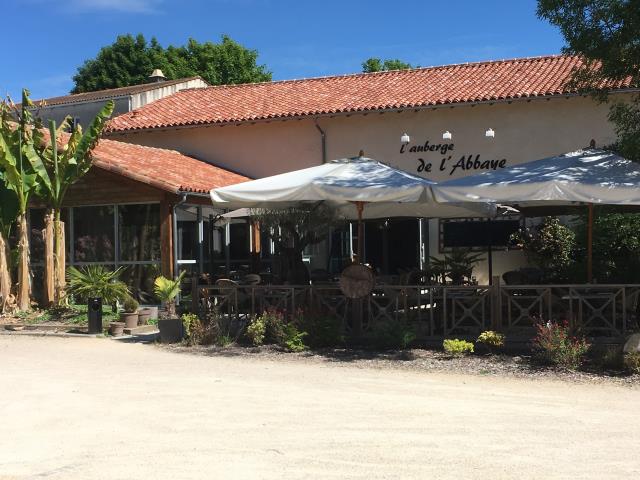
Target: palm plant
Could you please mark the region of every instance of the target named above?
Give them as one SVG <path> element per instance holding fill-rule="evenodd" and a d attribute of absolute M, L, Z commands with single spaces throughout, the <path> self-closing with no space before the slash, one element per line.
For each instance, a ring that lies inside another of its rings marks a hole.
<path fill-rule="evenodd" d="M 45 235 L 45 252 L 53 252 L 53 262 L 45 262 L 45 287 L 46 303 L 59 305 L 65 298 L 65 249 L 64 226 L 61 220 L 62 205 L 69 187 L 88 172 L 92 165 L 92 151 L 101 136 L 106 120 L 111 116 L 114 106 L 113 101 L 108 101 L 94 119 L 85 133 L 78 124 L 67 137 L 65 147 L 57 148 L 63 137 L 62 133 L 70 127 L 67 118 L 57 129 L 55 121 L 49 121 L 49 139 L 45 142 L 42 131 L 35 129 L 34 136 L 39 159 L 31 164 L 39 178 L 40 184 L 39 194 L 49 203 L 50 210 L 45 217 L 45 232 L 53 231 L 53 235 Z M 53 229 L 49 228 L 53 221 Z"/>
<path fill-rule="evenodd" d="M 32 165 L 37 164 L 40 160 L 35 150 L 33 120 L 29 108 L 33 105 L 29 98 L 29 92 L 25 89 L 22 93 L 22 103 L 20 111 L 14 111 L 17 121 L 11 117 L 9 105 L 5 102 L 0 103 L 0 166 L 3 170 L 4 181 L 7 188 L 15 193 L 18 206 L 18 251 L 19 255 L 18 268 L 18 275 L 17 306 L 19 310 L 25 311 L 30 309 L 30 301 L 31 291 L 29 257 L 29 238 L 27 224 L 27 211 L 29 199 L 38 186 L 38 176 L 35 172 Z"/>
<path fill-rule="evenodd" d="M 91 265 L 84 267 L 81 271 L 74 267 L 70 267 L 67 276 L 68 280 L 69 292 L 79 299 L 86 300 L 92 297 L 101 297 L 104 303 L 113 305 L 117 302 L 130 297 L 130 293 L 129 289 L 125 283 L 119 279 L 122 268 L 111 271 L 100 265 Z"/>
<path fill-rule="evenodd" d="M 154 292 L 165 306 L 168 316 L 171 317 L 175 316 L 176 311 L 175 306 L 175 299 L 179 293 L 182 280 L 186 272 L 184 270 L 174 281 L 163 276 L 156 278 L 154 284 Z"/>

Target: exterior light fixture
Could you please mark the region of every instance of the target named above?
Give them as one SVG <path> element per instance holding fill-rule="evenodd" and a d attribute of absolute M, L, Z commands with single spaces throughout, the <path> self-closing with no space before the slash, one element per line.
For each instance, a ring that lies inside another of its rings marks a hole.
<path fill-rule="evenodd" d="M 404 145 L 406 145 L 410 143 L 410 137 L 406 132 L 404 133 L 403 133 L 400 139 L 401 143 Z"/>
<path fill-rule="evenodd" d="M 443 139 L 446 140 L 450 140 L 452 139 L 452 135 L 451 132 L 447 131 L 445 131 L 442 136 Z"/>
<path fill-rule="evenodd" d="M 490 138 L 495 138 L 495 132 L 492 128 L 488 128 L 485 133 L 485 137 Z"/>

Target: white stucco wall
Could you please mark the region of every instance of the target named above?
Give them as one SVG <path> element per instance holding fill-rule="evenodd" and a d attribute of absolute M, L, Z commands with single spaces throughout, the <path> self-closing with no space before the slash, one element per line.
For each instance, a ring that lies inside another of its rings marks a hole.
<path fill-rule="evenodd" d="M 607 119 L 608 106 L 596 103 L 590 97 L 561 97 L 559 98 L 524 100 L 395 112 L 341 115 L 311 119 L 263 122 L 248 124 L 171 129 L 112 135 L 115 139 L 148 145 L 174 149 L 254 178 L 258 178 L 319 164 L 322 160 L 321 138 L 315 122 L 326 132 L 327 159 L 355 156 L 362 148 L 366 155 L 407 171 L 439 181 L 476 173 L 483 169 L 465 169 L 470 155 L 471 165 L 495 167 L 508 166 L 586 147 L 593 138 L 599 146 L 613 143 L 615 134 Z M 495 251 L 494 256 L 494 276 L 524 264 L 522 253 Z M 436 220 L 430 222 L 430 255 L 438 255 L 438 224 Z M 481 283 L 488 282 L 486 264 L 479 265 L 475 272 Z M 401 151 L 400 136 L 404 131 L 410 135 L 411 143 Z M 440 145 L 438 151 L 411 151 L 412 147 L 423 146 Z M 485 138 L 485 130 L 492 127 L 496 134 L 494 139 Z M 451 131 L 452 141 L 442 141 L 443 131 Z M 618 94 L 615 98 L 625 98 L 625 94 Z M 459 162 L 464 157 L 464 168 Z"/>

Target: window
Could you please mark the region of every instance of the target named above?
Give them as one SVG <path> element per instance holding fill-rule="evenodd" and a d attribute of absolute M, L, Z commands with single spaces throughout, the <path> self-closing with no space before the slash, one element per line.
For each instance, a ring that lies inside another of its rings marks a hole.
<path fill-rule="evenodd" d="M 124 205 L 118 206 L 118 224 L 120 261 L 125 262 L 154 261 L 160 261 L 160 213 L 158 204 L 148 204 L 144 205 Z"/>
<path fill-rule="evenodd" d="M 73 256 L 74 263 L 113 263 L 115 259 L 115 235 L 114 206 L 84 207 L 77 207 L 73 209 L 73 230 L 74 236 L 73 243 L 74 247 Z"/>
<path fill-rule="evenodd" d="M 489 246 L 496 247 L 505 247 L 509 245 L 510 241 L 510 236 L 518 230 L 521 226 L 521 219 L 518 217 L 504 217 L 504 218 L 489 220 L 485 219 L 441 219 L 439 225 L 439 250 L 443 253 L 451 250 L 455 248 L 465 248 L 475 250 L 486 250 Z"/>
<path fill-rule="evenodd" d="M 86 264 L 100 264 L 111 270 L 122 266 L 121 279 L 128 284 L 133 295 L 142 303 L 158 303 L 153 296 L 153 281 L 160 273 L 160 213 L 158 204 L 132 204 L 130 205 L 116 205 L 75 207 L 62 210 L 62 219 L 65 223 L 65 233 L 67 241 L 67 265 L 80 267 Z M 34 274 L 34 294 L 41 290 L 44 257 L 44 243 L 42 235 L 45 209 L 31 209 L 29 215 L 31 238 L 31 252 Z"/>

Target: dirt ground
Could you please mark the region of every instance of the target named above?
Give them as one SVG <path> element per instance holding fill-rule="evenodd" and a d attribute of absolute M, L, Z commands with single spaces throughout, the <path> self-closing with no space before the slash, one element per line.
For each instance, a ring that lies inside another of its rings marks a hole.
<path fill-rule="evenodd" d="M 105 338 L 53 338 L 1 335 L 0 340 L 0 479 L 205 479 L 379 479 L 454 479 L 469 478 L 516 479 L 583 478 L 606 479 L 635 478 L 640 474 L 640 390 L 622 386 L 460 375 L 445 373 L 355 367 L 344 363 L 283 362 L 266 359 L 178 354 L 152 345 L 123 343 Z"/>

